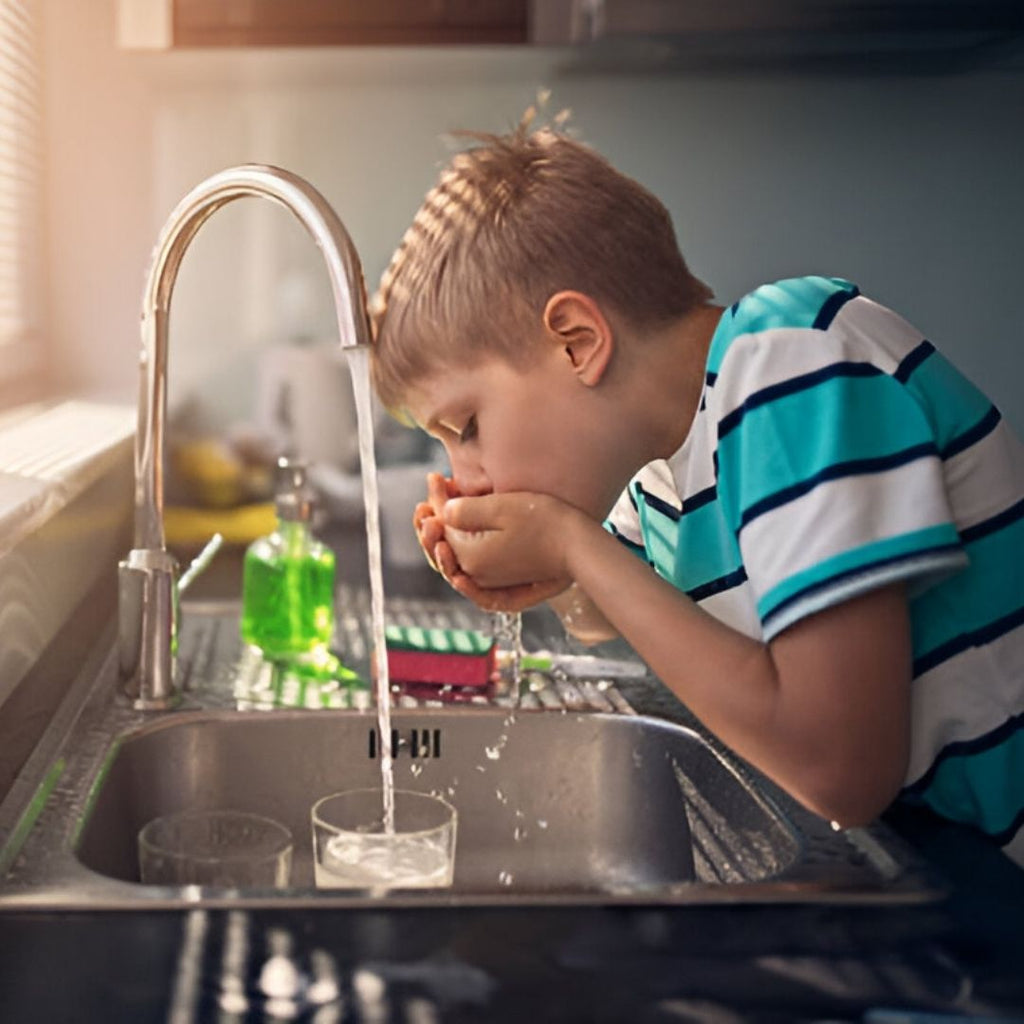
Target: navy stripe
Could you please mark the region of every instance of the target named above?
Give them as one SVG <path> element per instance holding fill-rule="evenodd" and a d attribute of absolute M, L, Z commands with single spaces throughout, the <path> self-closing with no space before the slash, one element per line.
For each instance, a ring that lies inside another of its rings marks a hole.
<path fill-rule="evenodd" d="M 1018 521 L 1024 514 L 1024 499 L 1020 499 L 1016 504 L 992 517 L 960 532 L 961 538 L 965 544 L 982 538 L 998 531 Z"/>
<path fill-rule="evenodd" d="M 718 437 L 720 441 L 737 426 L 747 412 L 785 396 L 809 389 L 827 380 L 841 377 L 862 378 L 884 375 L 882 370 L 870 363 L 862 362 L 837 362 L 808 373 L 800 375 L 770 386 L 753 393 L 737 408 L 722 418 L 718 425 Z"/>
<path fill-rule="evenodd" d="M 871 562 L 809 585 L 801 590 L 791 595 L 781 602 L 765 616 L 763 624 L 766 627 L 783 611 L 795 603 L 803 600 L 815 593 L 828 589 L 845 580 L 874 571 L 880 568 L 912 559 L 916 561 L 920 556 L 960 550 L 959 544 L 948 544 L 907 552 Z"/>
<path fill-rule="evenodd" d="M 718 374 L 712 371 L 707 371 L 706 373 L 705 380 L 706 386 L 710 388 L 714 386 L 717 380 Z"/>
<path fill-rule="evenodd" d="M 970 447 L 992 432 L 997 426 L 1001 419 L 1001 415 L 995 406 L 991 406 L 989 410 L 978 423 L 950 441 L 940 453 L 942 459 L 949 459 Z"/>
<path fill-rule="evenodd" d="M 820 309 L 812 325 L 812 329 L 827 330 L 834 318 L 845 303 L 859 295 L 859 291 L 855 286 L 849 291 L 843 290 L 833 293 L 825 302 Z"/>
<path fill-rule="evenodd" d="M 1001 846 L 1005 845 L 1015 838 L 1016 834 L 1024 824 L 1024 809 L 1022 809 L 1015 817 L 1008 828 L 1001 832 L 992 834 L 991 838 Z"/>
<path fill-rule="evenodd" d="M 637 491 L 642 497 L 646 505 L 662 513 L 677 523 L 680 518 L 682 513 L 680 509 L 675 507 L 664 500 L 644 490 L 642 486 L 638 484 Z"/>
<path fill-rule="evenodd" d="M 934 347 L 928 340 L 924 340 L 904 358 L 897 367 L 893 375 L 896 380 L 905 384 L 914 371 L 931 355 L 936 351 Z"/>
<path fill-rule="evenodd" d="M 682 515 L 692 512 L 714 501 L 717 496 L 717 485 L 712 485 L 688 497 L 682 504 Z"/>
<path fill-rule="evenodd" d="M 978 629 L 962 633 L 913 661 L 913 676 L 916 678 L 967 649 L 988 644 L 1024 624 L 1024 606 Z"/>
<path fill-rule="evenodd" d="M 1003 724 L 980 736 L 971 739 L 954 741 L 944 746 L 938 753 L 933 762 L 923 776 L 902 790 L 902 794 L 915 796 L 921 794 L 930 786 L 942 763 L 953 757 L 976 755 L 998 746 L 1024 726 L 1024 714 L 1018 714 L 1006 720 Z"/>
<path fill-rule="evenodd" d="M 828 466 L 808 479 L 792 485 L 762 499 L 745 509 L 739 525 L 738 532 L 755 519 L 810 492 L 822 483 L 854 475 L 883 472 L 937 454 L 933 442 L 925 442 L 889 455 L 863 459 L 850 460 Z"/>
<path fill-rule="evenodd" d="M 694 602 L 705 600 L 715 595 L 743 584 L 748 579 L 745 570 L 742 566 L 740 568 L 690 590 L 685 591 Z"/>

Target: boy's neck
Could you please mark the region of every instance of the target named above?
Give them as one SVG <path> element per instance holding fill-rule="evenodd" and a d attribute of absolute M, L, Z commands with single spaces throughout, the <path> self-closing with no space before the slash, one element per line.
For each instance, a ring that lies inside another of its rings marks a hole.
<path fill-rule="evenodd" d="M 645 403 L 651 422 L 654 458 L 668 458 L 682 446 L 689 432 L 702 395 L 706 371 L 706 362 L 712 338 L 720 320 L 724 307 L 709 304 L 700 307 L 643 343 L 644 365 L 642 373 L 645 380 L 637 398 Z"/>

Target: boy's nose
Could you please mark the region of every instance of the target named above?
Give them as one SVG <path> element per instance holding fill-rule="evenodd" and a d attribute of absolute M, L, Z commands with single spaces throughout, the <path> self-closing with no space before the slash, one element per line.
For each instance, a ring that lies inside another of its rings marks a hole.
<path fill-rule="evenodd" d="M 460 494 L 471 497 L 484 495 L 493 492 L 493 487 L 483 467 L 466 459 L 456 457 L 451 459 L 453 479 Z"/>

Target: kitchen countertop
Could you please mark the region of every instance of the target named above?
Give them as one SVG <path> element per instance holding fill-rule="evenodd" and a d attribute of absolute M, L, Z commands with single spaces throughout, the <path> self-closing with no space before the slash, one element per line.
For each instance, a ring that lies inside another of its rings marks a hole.
<path fill-rule="evenodd" d="M 891 811 L 886 821 L 949 881 L 948 898 L 919 904 L 487 907 L 35 912 L 0 912 L 0 1022 L 95 1022 L 306 1020 L 316 1022 L 459 1022 L 866 1021 L 883 1024 L 951 1019 L 898 1014 L 905 1011 L 1024 1022 L 1024 873 L 976 834 L 918 811 Z M 649 679 L 618 686 L 640 713 L 690 723 L 687 711 L 659 682 Z"/>
<path fill-rule="evenodd" d="M 0 1020 L 62 1022 L 231 1021 L 287 1019 L 326 1022 L 679 1021 L 928 1021 L 899 1011 L 1024 1021 L 1024 873 L 972 833 L 916 811 L 891 813 L 888 822 L 947 878 L 951 895 L 939 903 L 904 906 L 773 905 L 769 906 L 422 908 L 224 911 L 220 910 L 0 914 Z M 677 718 L 682 706 L 659 684 L 647 684 L 646 693 L 628 694 L 641 711 Z"/>

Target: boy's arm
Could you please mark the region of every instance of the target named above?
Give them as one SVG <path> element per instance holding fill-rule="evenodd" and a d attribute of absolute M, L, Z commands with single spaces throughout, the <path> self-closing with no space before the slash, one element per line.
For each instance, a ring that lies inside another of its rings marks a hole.
<path fill-rule="evenodd" d="M 556 613 L 566 631 L 575 638 L 585 644 L 594 644 L 615 638 L 619 635 L 617 630 L 608 620 L 597 606 L 577 584 L 573 583 L 565 590 L 549 599 L 548 603 Z"/>
<path fill-rule="evenodd" d="M 820 815 L 844 825 L 866 823 L 883 810 L 898 793 L 905 775 L 909 749 L 911 653 L 908 613 L 901 585 L 888 586 L 805 618 L 764 645 L 717 621 L 633 555 L 597 523 L 576 509 L 544 496 L 498 495 L 450 502 L 443 513 L 447 531 L 461 566 L 482 587 L 565 573 L 658 675 L 718 737 Z"/>

